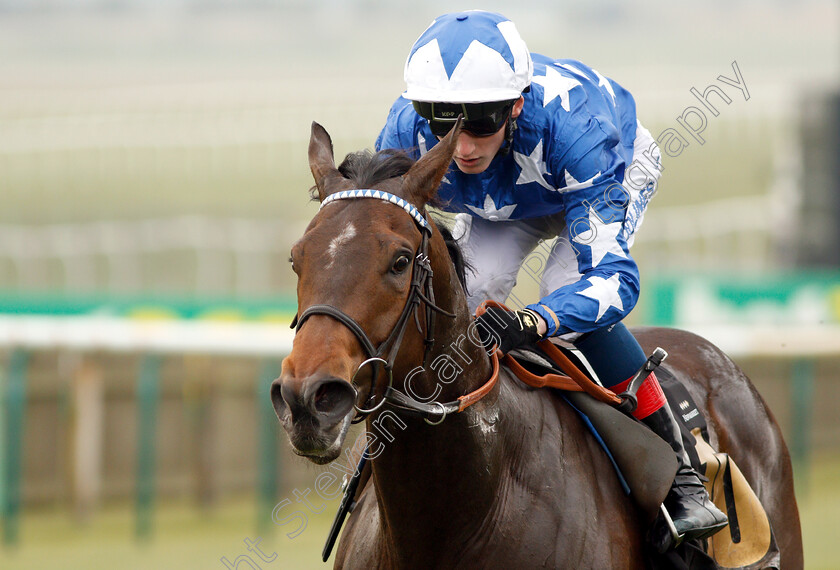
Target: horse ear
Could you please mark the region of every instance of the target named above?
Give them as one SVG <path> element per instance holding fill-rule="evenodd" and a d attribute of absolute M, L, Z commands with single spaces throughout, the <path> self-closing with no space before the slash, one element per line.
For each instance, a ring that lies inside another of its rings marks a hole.
<path fill-rule="evenodd" d="M 404 176 L 404 182 L 407 193 L 416 205 L 424 205 L 434 197 L 443 178 L 449 168 L 456 146 L 458 137 L 461 131 L 462 118 L 460 115 L 453 128 L 439 143 L 416 162 Z"/>
<path fill-rule="evenodd" d="M 319 124 L 313 121 L 311 127 L 311 136 L 308 151 L 308 155 L 310 167 L 318 191 L 319 201 L 323 201 L 329 193 L 326 188 L 329 180 L 335 176 L 340 174 L 336 168 L 334 158 L 334 154 L 332 142 L 330 137 L 326 130 Z"/>

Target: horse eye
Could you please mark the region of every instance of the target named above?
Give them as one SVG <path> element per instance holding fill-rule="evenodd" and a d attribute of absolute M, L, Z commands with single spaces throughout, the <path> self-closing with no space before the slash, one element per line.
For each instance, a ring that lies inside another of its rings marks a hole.
<path fill-rule="evenodd" d="M 405 255 L 401 255 L 401 256 L 397 258 L 393 265 L 392 270 L 395 273 L 402 273 L 409 267 L 410 261 L 409 257 Z"/>

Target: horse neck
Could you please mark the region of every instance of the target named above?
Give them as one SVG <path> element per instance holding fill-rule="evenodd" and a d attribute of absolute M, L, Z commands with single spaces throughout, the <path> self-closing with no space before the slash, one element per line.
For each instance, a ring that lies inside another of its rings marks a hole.
<path fill-rule="evenodd" d="M 482 519 L 482 511 L 490 509 L 496 495 L 499 474 L 498 461 L 491 461 L 499 452 L 497 387 L 486 397 L 463 412 L 449 415 L 440 425 L 429 425 L 420 418 L 387 410 L 368 421 L 368 435 L 378 439 L 378 444 L 370 448 L 375 455 L 372 466 L 381 515 L 387 522 L 384 526 L 390 535 L 390 544 L 396 548 L 415 548 L 419 544 L 440 545 L 441 540 L 451 541 L 457 533 L 474 527 L 474 521 Z M 437 401 L 451 401 L 482 386 L 490 376 L 492 369 L 485 350 L 469 339 L 468 328 L 472 320 L 468 312 L 465 295 L 458 281 L 443 240 L 432 240 L 430 255 L 434 273 L 434 289 L 438 306 L 456 314 L 455 319 L 438 314 L 434 334 L 435 342 L 422 374 L 417 393 L 432 394 L 436 386 L 441 386 Z M 416 361 L 395 368 L 395 380 L 418 366 Z M 468 509 L 452 508 L 460 504 L 470 505 Z M 453 371 L 458 373 L 449 381 Z"/>

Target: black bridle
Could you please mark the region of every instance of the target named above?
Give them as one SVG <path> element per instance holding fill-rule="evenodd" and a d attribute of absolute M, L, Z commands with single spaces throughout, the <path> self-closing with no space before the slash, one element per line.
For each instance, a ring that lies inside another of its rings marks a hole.
<path fill-rule="evenodd" d="M 434 341 L 433 335 L 436 312 L 451 318 L 457 316 L 439 307 L 435 303 L 432 281 L 433 273 L 428 255 L 428 247 L 432 229 L 429 223 L 417 208 L 398 197 L 381 191 L 365 190 L 356 190 L 335 193 L 327 197 L 321 204 L 321 208 L 335 200 L 357 198 L 377 198 L 400 206 L 413 217 L 421 231 L 421 242 L 414 258 L 411 283 L 405 305 L 389 336 L 376 348 L 361 326 L 354 319 L 338 308 L 327 304 L 312 305 L 296 316 L 291 325 L 297 333 L 310 316 L 318 314 L 330 316 L 345 325 L 358 339 L 367 357 L 360 365 L 351 382 L 366 365 L 373 366 L 371 384 L 367 397 L 361 407 L 354 405 L 357 414 L 352 423 L 357 423 L 387 404 L 408 411 L 429 415 L 441 416 L 440 422 L 451 412 L 444 404 L 437 403 L 427 404 L 418 401 L 393 388 L 393 367 L 410 318 L 413 314 L 418 333 L 424 334 L 424 349 L 423 368 L 425 368 Z M 388 383 L 381 401 L 374 405 L 377 380 L 380 367 L 387 373 Z M 420 305 L 425 305 L 425 335 L 419 317 Z"/>

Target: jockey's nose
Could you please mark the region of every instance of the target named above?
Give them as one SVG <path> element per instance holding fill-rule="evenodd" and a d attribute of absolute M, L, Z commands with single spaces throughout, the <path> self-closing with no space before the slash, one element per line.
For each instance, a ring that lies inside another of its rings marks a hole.
<path fill-rule="evenodd" d="M 319 378 L 310 377 L 301 381 L 280 378 L 273 380 L 271 388 L 271 398 L 276 414 L 282 423 L 290 419 L 293 423 L 305 418 L 318 423 L 322 429 L 329 429 L 341 421 L 352 410 L 356 397 L 356 392 L 349 382 L 336 377 L 326 376 Z"/>
<path fill-rule="evenodd" d="M 455 156 L 464 157 L 468 157 L 475 151 L 476 145 L 473 136 L 466 132 L 462 131 L 458 137 L 456 145 Z"/>

